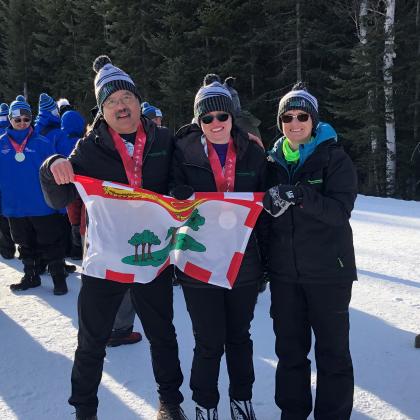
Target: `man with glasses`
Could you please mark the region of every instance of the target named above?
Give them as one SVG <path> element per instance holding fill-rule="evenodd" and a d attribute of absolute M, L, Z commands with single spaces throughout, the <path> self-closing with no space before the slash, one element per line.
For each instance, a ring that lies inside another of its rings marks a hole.
<path fill-rule="evenodd" d="M 2 209 L 4 216 L 8 216 L 13 240 L 19 245 L 24 269 L 24 275 L 19 283 L 10 285 L 11 290 L 17 292 L 40 286 L 40 260 L 45 260 L 49 265 L 54 285 L 54 295 L 62 295 L 67 293 L 66 274 L 64 267 L 65 244 L 63 236 L 64 228 L 63 215 L 47 205 L 42 192 L 39 179 L 39 169 L 43 161 L 55 152 L 54 145 L 44 137 L 35 133 L 31 125 L 32 117 L 31 108 L 23 96 L 19 95 L 9 108 L 9 120 L 11 125 L 0 138 L 0 145 L 2 152 L 0 156 L 0 184 Z"/>
<path fill-rule="evenodd" d="M 72 183 L 75 174 L 142 187 L 160 193 L 167 193 L 169 169 L 173 148 L 173 139 L 168 130 L 141 116 L 139 92 L 128 74 L 113 65 L 107 56 L 99 56 L 93 66 L 96 73 L 95 88 L 98 110 L 92 129 L 85 138 L 81 139 L 68 159 L 56 155 L 45 161 L 41 170 L 41 180 L 45 194 L 49 202 L 56 207 L 66 206 L 76 195 L 76 189 Z M 150 343 L 153 369 L 158 388 L 160 407 L 157 418 L 161 420 L 181 420 L 186 418 L 180 406 L 183 397 L 179 389 L 183 380 L 178 355 L 178 347 L 173 320 L 172 268 L 168 268 L 149 284 L 127 284 L 89 276 L 82 274 L 82 284 L 78 302 L 79 324 L 78 343 L 72 373 L 72 394 L 68 402 L 76 408 L 76 419 L 96 419 L 98 402 L 97 393 L 102 373 L 106 345 L 110 336 L 116 314 L 126 292 L 130 289 L 134 305 L 142 323 L 146 335 Z"/>

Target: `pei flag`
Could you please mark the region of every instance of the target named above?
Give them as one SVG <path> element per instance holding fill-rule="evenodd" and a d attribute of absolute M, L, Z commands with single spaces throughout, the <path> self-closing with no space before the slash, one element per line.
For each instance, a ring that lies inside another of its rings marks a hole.
<path fill-rule="evenodd" d="M 133 188 L 127 185 L 108 182 L 82 176 L 75 176 L 75 184 L 88 212 L 87 248 L 82 267 L 84 274 L 113 281 L 128 283 L 136 282 L 147 283 L 156 278 L 168 265 L 173 264 L 185 273 L 199 281 L 227 288 L 232 288 L 238 273 L 251 232 L 262 209 L 262 193 L 196 193 L 189 200 L 179 200 L 143 189 Z"/>

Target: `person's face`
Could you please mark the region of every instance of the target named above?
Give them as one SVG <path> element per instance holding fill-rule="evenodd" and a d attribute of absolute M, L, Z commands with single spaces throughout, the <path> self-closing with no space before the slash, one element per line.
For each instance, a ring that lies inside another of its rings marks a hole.
<path fill-rule="evenodd" d="M 103 115 L 107 124 L 119 134 L 129 134 L 136 131 L 140 123 L 140 104 L 138 98 L 132 92 L 125 90 L 119 90 L 110 95 L 103 103 Z"/>
<path fill-rule="evenodd" d="M 10 120 L 11 126 L 12 124 L 13 129 L 18 130 L 23 130 L 29 127 L 29 126 L 31 122 L 31 118 L 29 116 L 23 115 L 25 116 L 20 116 L 11 118 Z"/>
<path fill-rule="evenodd" d="M 280 117 L 282 124 L 282 129 L 283 133 L 290 141 L 293 148 L 297 149 L 301 143 L 302 144 L 306 143 L 310 140 L 312 132 L 313 123 L 310 115 L 302 110 L 291 110 L 286 112 Z"/>
<path fill-rule="evenodd" d="M 206 137 L 210 142 L 223 144 L 228 142 L 230 138 L 231 134 L 232 124 L 232 120 L 231 115 L 223 111 L 214 111 L 204 115 L 200 119 L 200 125 L 203 132 Z"/>
<path fill-rule="evenodd" d="M 155 122 L 157 126 L 161 126 L 162 124 L 162 117 L 153 117 L 155 118 L 151 118 L 153 119 L 151 120 Z"/>

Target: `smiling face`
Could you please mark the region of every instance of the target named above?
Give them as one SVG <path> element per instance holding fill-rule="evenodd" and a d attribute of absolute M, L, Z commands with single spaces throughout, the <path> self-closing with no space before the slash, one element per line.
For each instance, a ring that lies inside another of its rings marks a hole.
<path fill-rule="evenodd" d="M 313 123 L 310 115 L 305 112 L 301 110 L 289 110 L 282 115 L 286 116 L 289 115 L 293 117 L 296 117 L 300 114 L 308 114 L 308 120 L 304 122 L 299 121 L 298 118 L 293 118 L 290 123 L 286 123 L 282 122 L 282 131 L 285 136 L 289 139 L 292 149 L 297 150 L 300 144 L 304 144 L 308 142 L 311 138 L 312 133 Z"/>
<path fill-rule="evenodd" d="M 203 132 L 207 139 L 212 143 L 221 144 L 228 143 L 231 135 L 232 123 L 232 119 L 231 115 L 225 112 L 221 111 L 214 111 L 206 114 L 200 118 L 200 125 Z M 228 115 L 227 121 L 220 121 L 216 116 L 221 116 L 224 115 Z M 205 122 L 207 116 L 212 116 L 213 120 L 207 124 L 203 123 L 203 118 Z"/>
<path fill-rule="evenodd" d="M 14 130 L 23 130 L 29 127 L 30 123 L 31 123 L 31 119 L 30 117 L 25 115 L 21 115 L 21 116 L 10 118 L 10 122 Z"/>
<path fill-rule="evenodd" d="M 120 134 L 129 134 L 136 131 L 140 123 L 140 104 L 136 95 L 129 91 L 125 90 L 118 90 L 109 96 L 103 103 L 103 113 L 105 120 L 110 127 Z"/>

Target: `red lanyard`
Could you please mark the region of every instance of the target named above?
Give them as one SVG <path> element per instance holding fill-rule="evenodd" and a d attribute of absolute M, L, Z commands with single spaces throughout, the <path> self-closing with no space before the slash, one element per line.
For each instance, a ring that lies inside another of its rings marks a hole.
<path fill-rule="evenodd" d="M 8 138 L 14 149 L 16 153 L 16 154 L 21 153 L 23 153 L 29 138 L 31 135 L 33 131 L 32 127 L 29 127 L 29 131 L 27 136 L 25 138 L 21 144 L 19 144 L 13 140 L 10 136 Z"/>
<path fill-rule="evenodd" d="M 122 160 L 130 186 L 135 187 L 142 187 L 142 175 L 143 157 L 146 141 L 146 136 L 142 124 L 140 123 L 136 133 L 136 135 L 133 155 L 132 158 L 129 154 L 122 138 L 117 132 L 110 127 L 108 129 L 112 137 L 115 146 Z"/>
<path fill-rule="evenodd" d="M 210 164 L 215 180 L 218 193 L 219 192 L 230 192 L 234 191 L 235 176 L 236 158 L 236 153 L 235 148 L 232 137 L 231 137 L 229 141 L 226 159 L 225 164 L 223 169 L 222 167 L 219 158 L 211 142 L 206 138 L 207 147 Z"/>

